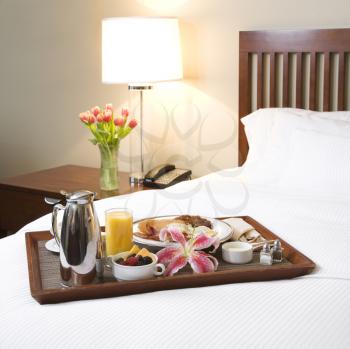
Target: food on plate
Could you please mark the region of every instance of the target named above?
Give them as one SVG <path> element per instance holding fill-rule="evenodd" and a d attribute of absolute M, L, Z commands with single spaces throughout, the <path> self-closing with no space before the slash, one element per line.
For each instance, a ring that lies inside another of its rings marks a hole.
<path fill-rule="evenodd" d="M 140 222 L 138 225 L 139 232 L 135 235 L 148 239 L 159 240 L 159 232 L 170 224 L 185 224 L 181 221 L 176 219 L 148 219 Z"/>
<path fill-rule="evenodd" d="M 138 225 L 138 231 L 133 233 L 137 236 L 146 239 L 160 241 L 159 235 L 162 229 L 176 228 L 183 234 L 186 240 L 188 240 L 197 235 L 201 233 L 205 233 L 209 236 L 216 236 L 217 234 L 212 228 L 212 223 L 208 220 L 202 217 L 198 216 L 183 215 L 173 218 L 148 219 L 141 221 Z"/>
<path fill-rule="evenodd" d="M 208 220 L 200 216 L 182 215 L 175 218 L 177 220 L 179 220 L 186 224 L 192 225 L 194 227 L 205 226 L 211 229 L 212 229 L 212 223 Z"/>

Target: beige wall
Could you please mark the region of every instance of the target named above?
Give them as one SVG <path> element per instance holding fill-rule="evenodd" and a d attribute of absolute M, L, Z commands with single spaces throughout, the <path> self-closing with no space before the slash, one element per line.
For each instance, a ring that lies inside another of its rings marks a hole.
<path fill-rule="evenodd" d="M 180 165 L 192 168 L 197 175 L 236 164 L 236 121 L 238 106 L 238 30 L 350 27 L 350 0 L 142 0 L 0 0 L 0 45 L 1 49 L 0 68 L 0 177 L 71 163 L 93 166 L 99 166 L 98 150 L 87 141 L 89 135 L 77 119 L 78 113 L 93 105 L 111 102 L 117 106 L 125 105 L 129 99 L 126 86 L 108 86 L 101 83 L 100 72 L 101 19 L 105 17 L 138 15 L 175 16 L 181 19 L 184 63 L 186 79 L 182 82 L 162 85 L 147 96 L 146 132 L 147 148 L 151 164 L 166 160 L 174 160 Z M 121 148 L 121 168 L 128 170 L 128 140 Z"/>

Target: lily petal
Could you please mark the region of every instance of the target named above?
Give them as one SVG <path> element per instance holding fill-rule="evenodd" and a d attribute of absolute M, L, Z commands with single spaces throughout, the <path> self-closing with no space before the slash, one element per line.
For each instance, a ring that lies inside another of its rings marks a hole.
<path fill-rule="evenodd" d="M 173 241 L 180 243 L 184 248 L 186 244 L 186 240 L 183 234 L 179 229 L 173 227 L 171 228 L 162 228 L 159 234 L 159 238 L 161 241 L 165 241 L 166 240 L 168 235 L 170 235 Z"/>
<path fill-rule="evenodd" d="M 159 237 L 160 241 L 166 241 L 168 237 L 169 233 L 167 228 L 165 227 L 166 228 L 162 228 L 159 233 Z"/>
<path fill-rule="evenodd" d="M 165 271 L 164 276 L 171 276 L 177 272 L 185 266 L 186 266 L 187 262 L 187 257 L 186 257 L 183 255 L 178 255 L 173 259 L 167 267 Z"/>
<path fill-rule="evenodd" d="M 203 252 L 197 252 L 193 251 L 188 260 L 191 266 L 195 273 L 199 273 L 212 272 L 216 270 L 217 265 L 217 261 L 213 263 L 213 260 L 217 260 L 213 257 L 209 258 L 208 255 Z"/>
<path fill-rule="evenodd" d="M 196 253 L 198 253 L 202 255 L 204 255 L 212 261 L 214 265 L 214 270 L 217 270 L 217 268 L 219 264 L 217 259 L 213 256 L 202 251 L 196 251 Z"/>
<path fill-rule="evenodd" d="M 220 241 L 218 237 L 211 237 L 203 233 L 197 235 L 193 242 L 192 247 L 195 250 L 201 250 L 209 247 L 213 245 L 214 249 L 210 252 L 215 252 L 218 247 L 219 247 L 220 243 Z"/>
<path fill-rule="evenodd" d="M 164 248 L 156 253 L 159 263 L 168 263 L 176 256 L 183 253 L 183 249 L 181 247 L 177 246 L 171 246 L 173 247 L 168 247 Z"/>

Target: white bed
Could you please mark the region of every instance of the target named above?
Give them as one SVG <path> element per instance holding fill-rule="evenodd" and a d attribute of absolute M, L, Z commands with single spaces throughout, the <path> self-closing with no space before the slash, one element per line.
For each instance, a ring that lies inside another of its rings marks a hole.
<path fill-rule="evenodd" d="M 104 208 L 126 205 L 134 209 L 135 218 L 141 218 L 154 213 L 158 214 L 197 213 L 209 216 L 227 215 L 227 209 L 236 207 L 236 213 L 251 215 L 316 262 L 318 268 L 313 274 L 292 280 L 238 284 L 167 291 L 115 298 L 64 303 L 53 305 L 40 305 L 31 297 L 29 289 L 24 236 L 26 231 L 49 229 L 50 217 L 46 216 L 28 225 L 16 234 L 0 241 L 1 288 L 0 293 L 0 348 L 63 348 L 67 347 L 106 348 L 122 347 L 131 348 L 165 347 L 170 348 L 254 347 L 313 348 L 350 348 L 350 232 L 350 201 L 315 200 L 305 194 L 283 193 L 261 186 L 243 184 L 239 176 L 240 169 L 233 169 L 212 174 L 190 182 L 185 182 L 164 191 L 149 191 L 98 201 L 96 205 L 102 224 Z"/>
<path fill-rule="evenodd" d="M 323 120 L 317 120 L 315 129 L 309 125 L 314 118 L 307 112 L 293 111 L 296 115 L 310 120 L 300 127 L 299 120 L 290 124 L 299 129 L 294 136 L 282 126 L 276 137 L 270 137 L 270 128 L 276 119 L 271 109 L 260 124 L 251 117 L 246 119 L 245 131 L 240 123 L 239 131 L 240 163 L 245 161 L 249 147 L 249 156 L 244 168 L 231 169 L 213 174 L 160 191 L 145 191 L 95 202 L 100 219 L 103 224 L 105 208 L 127 206 L 133 209 L 135 219 L 158 215 L 188 213 L 210 216 L 250 215 L 314 261 L 318 267 L 312 274 L 291 280 L 235 284 L 199 288 L 174 290 L 114 298 L 47 305 L 40 305 L 31 297 L 29 288 L 24 235 L 26 231 L 48 230 L 51 217 L 46 216 L 26 226 L 16 234 L 0 241 L 0 348 L 235 348 L 350 348 L 350 140 L 347 136 L 350 132 L 350 114 L 338 114 L 334 123 L 324 126 Z M 251 112 L 251 53 L 257 53 L 257 107 L 263 106 L 263 57 L 264 50 L 270 54 L 270 65 L 282 52 L 284 66 L 288 67 L 290 50 L 298 49 L 297 60 L 296 105 L 302 108 L 301 79 L 304 75 L 300 66 L 303 52 L 310 53 L 310 107 L 316 107 L 316 79 L 314 75 L 318 53 L 323 53 L 328 74 L 330 52 L 339 52 L 339 72 L 338 109 L 345 106 L 344 80 L 340 73 L 345 74 L 344 56 L 348 49 L 350 31 L 345 29 L 280 32 L 240 32 L 240 119 Z M 324 79 L 324 110 L 330 110 L 330 79 Z M 288 68 L 283 73 L 284 107 L 288 99 Z M 270 83 L 270 106 L 276 105 L 275 85 Z M 282 143 L 282 150 L 275 147 L 265 147 L 267 138 Z M 271 64 L 270 75 L 274 83 L 277 69 Z M 317 156 L 318 148 L 308 144 L 321 146 L 321 156 Z M 310 166 L 309 158 L 317 160 Z M 258 133 L 252 131 L 257 124 Z M 333 134 L 328 135 L 329 126 Z M 303 148 L 298 145 L 307 142 Z"/>

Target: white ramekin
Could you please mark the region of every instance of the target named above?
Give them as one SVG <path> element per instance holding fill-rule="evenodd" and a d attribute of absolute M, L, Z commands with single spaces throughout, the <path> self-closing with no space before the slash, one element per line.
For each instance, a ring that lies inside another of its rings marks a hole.
<path fill-rule="evenodd" d="M 225 261 L 229 263 L 236 264 L 244 264 L 248 263 L 252 260 L 253 256 L 253 252 L 251 244 L 245 242 L 235 241 L 230 241 L 232 242 L 227 242 L 222 245 L 222 256 Z"/>

